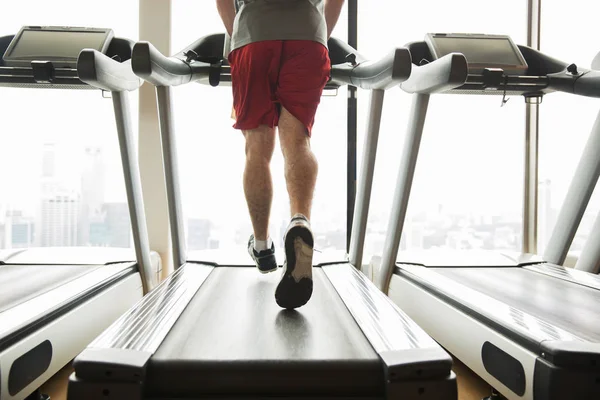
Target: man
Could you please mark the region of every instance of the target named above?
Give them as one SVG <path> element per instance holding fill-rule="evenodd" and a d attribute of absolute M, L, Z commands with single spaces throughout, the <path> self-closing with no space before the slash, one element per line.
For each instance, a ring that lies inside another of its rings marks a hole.
<path fill-rule="evenodd" d="M 228 58 L 231 68 L 235 118 L 234 128 L 242 131 L 246 141 L 246 158 L 243 185 L 254 232 L 248 243 L 248 251 L 262 274 L 277 270 L 274 245 L 268 231 L 273 192 L 270 164 L 275 145 L 275 135 L 277 127 L 285 165 L 285 175 L 292 217 L 284 237 L 286 259 L 282 276 L 275 293 L 277 304 L 286 309 L 298 308 L 307 303 L 313 293 L 312 264 L 314 240 L 310 226 L 311 207 L 318 170 L 318 164 L 310 146 L 312 127 L 323 89 L 329 78 L 330 70 L 327 42 L 338 19 L 345 0 L 217 0 L 217 7 L 226 29 L 231 38 L 231 51 Z M 236 14 L 235 1 L 239 8 Z"/>

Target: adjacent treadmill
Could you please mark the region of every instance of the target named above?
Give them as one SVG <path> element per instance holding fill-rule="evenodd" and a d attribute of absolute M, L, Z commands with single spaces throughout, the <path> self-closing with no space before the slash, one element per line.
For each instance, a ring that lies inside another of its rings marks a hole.
<path fill-rule="evenodd" d="M 205 36 L 172 58 L 164 57 L 148 42 L 137 43 L 134 48 L 132 65 L 136 74 L 156 86 L 159 110 L 172 237 L 175 273 L 94 341 L 75 361 L 68 394 L 69 399 L 168 399 L 191 398 L 216 399 L 249 398 L 298 399 L 302 398 L 405 399 L 457 399 L 457 389 L 450 356 L 369 281 L 351 263 L 317 263 L 314 272 L 314 295 L 307 305 L 295 311 L 281 310 L 274 301 L 274 292 L 280 274 L 259 275 L 248 256 L 244 263 L 190 261 L 186 258 L 171 107 L 171 87 L 192 82 L 206 83 L 216 86 L 230 82 L 230 70 L 223 57 L 225 34 Z M 411 64 L 407 49 L 397 49 L 378 62 L 367 61 L 348 45 L 334 39 L 328 43 L 334 71 L 328 89 L 350 84 L 373 90 L 374 98 L 383 100 L 384 89 L 396 86 L 410 76 Z M 378 117 L 373 116 L 368 142 L 377 145 Z M 364 192 L 360 198 L 369 203 Z M 375 100 L 376 109 L 383 103 Z"/>
<path fill-rule="evenodd" d="M 148 244 L 137 159 L 134 148 L 127 93 L 137 89 L 143 82 L 131 72 L 130 61 L 133 42 L 115 37 L 110 29 L 55 27 L 23 27 L 17 35 L 0 37 L 0 86 L 27 88 L 72 89 L 100 89 L 111 93 L 114 105 L 136 252 L 126 249 L 94 248 L 38 248 L 1 251 L 0 257 L 0 396 L 2 400 L 22 399 L 36 395 L 40 386 L 84 349 L 90 342 L 157 284 L 158 262 L 152 262 Z"/>
<path fill-rule="evenodd" d="M 543 96 L 555 91 L 600 98 L 600 72 L 565 63 L 525 46 L 516 46 L 508 36 L 464 34 L 428 34 L 425 41 L 407 44 L 415 64 L 410 78 L 400 86 L 413 97 L 411 116 L 397 180 L 391 217 L 381 262 L 381 273 L 376 280 L 378 287 L 386 293 L 439 343 L 509 399 L 600 399 L 600 280 L 597 275 L 561 267 L 537 256 L 527 254 L 453 253 L 445 254 L 426 252 L 420 255 L 397 255 L 430 96 L 437 93 L 482 95 L 523 96 L 529 104 L 540 104 Z M 555 234 L 562 239 L 550 243 L 549 251 L 568 249 L 582 214 L 600 172 L 600 124 L 596 122 L 567 200 Z M 468 77 L 458 88 L 448 91 L 434 85 L 437 79 L 463 73 L 464 66 L 451 62 L 458 55 L 464 55 L 468 62 Z M 599 249 L 598 241 L 589 245 Z"/>

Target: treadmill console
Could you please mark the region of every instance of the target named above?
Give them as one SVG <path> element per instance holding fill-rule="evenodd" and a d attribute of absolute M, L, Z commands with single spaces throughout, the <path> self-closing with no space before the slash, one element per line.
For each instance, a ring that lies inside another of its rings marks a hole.
<path fill-rule="evenodd" d="M 8 67 L 30 67 L 33 61 L 51 62 L 55 68 L 76 68 L 78 57 L 82 49 L 93 49 L 105 54 L 113 37 L 113 31 L 109 29 L 73 27 L 59 27 L 25 26 L 17 33 L 7 49 L 3 57 L 4 65 Z"/>
<path fill-rule="evenodd" d="M 466 57 L 468 64 L 469 74 L 481 74 L 486 70 L 501 69 L 505 75 L 526 75 L 528 66 L 521 52 L 509 36 L 505 35 L 501 35 L 441 33 L 430 33 L 426 35 L 425 40 L 433 57 L 433 61 L 451 53 L 461 53 Z"/>

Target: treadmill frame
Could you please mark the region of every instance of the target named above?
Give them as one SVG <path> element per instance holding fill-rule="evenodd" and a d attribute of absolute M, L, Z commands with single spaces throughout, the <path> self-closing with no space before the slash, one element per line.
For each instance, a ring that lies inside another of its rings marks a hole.
<path fill-rule="evenodd" d="M 377 277 L 378 286 L 385 292 L 441 344 L 503 394 L 512 399 L 558 399 L 573 395 L 600 395 L 600 344 L 588 342 L 552 325 L 443 276 L 422 266 L 397 262 L 399 245 L 405 218 L 429 101 L 430 94 L 443 92 L 427 77 L 453 75 L 454 65 L 444 72 L 443 58 L 421 66 L 412 66 L 415 70 L 408 81 L 402 85 L 406 92 L 413 93 L 413 105 L 397 180 L 391 217 L 381 262 L 381 272 Z M 537 81 L 541 84 L 522 88 L 522 94 L 527 95 L 527 89 L 532 91 L 531 96 L 540 96 L 553 90 L 553 81 L 562 90 L 568 91 L 587 71 L 575 76 L 566 72 L 567 65 L 526 47 L 519 46 L 526 56 L 542 58 L 554 69 L 566 68 L 560 73 L 545 72 L 548 78 L 534 76 L 526 82 Z M 552 266 L 540 264 L 526 267 L 553 277 L 596 288 L 597 282 Z M 465 86 L 471 90 L 479 87 L 481 91 L 487 89 L 484 78 L 479 84 L 477 77 L 470 76 Z M 533 324 L 531 329 L 525 329 L 513 319 L 513 315 L 519 315 Z M 416 51 L 423 50 L 423 45 L 419 42 L 409 46 Z M 600 127 L 595 126 L 591 137 L 600 137 Z M 503 94 L 502 89 L 488 93 Z M 476 83 L 474 88 L 469 87 L 469 81 Z M 506 95 L 518 94 L 519 89 Z M 516 262 L 514 267 L 525 267 Z M 460 87 L 457 93 L 465 92 Z"/>
<path fill-rule="evenodd" d="M 137 262 L 129 266 L 134 269 L 132 276 L 117 273 L 101 282 L 93 282 L 93 277 L 103 278 L 99 274 L 92 273 L 15 307 L 0 314 L 0 320 L 5 319 L 9 325 L 3 326 L 3 335 L 8 335 L 4 348 L 0 348 L 0 397 L 4 399 L 23 398 L 31 393 L 79 353 L 87 343 L 138 299 L 153 288 L 158 280 L 160 263 L 152 265 L 148 240 L 141 185 L 127 92 L 138 89 L 143 82 L 131 72 L 130 61 L 119 62 L 96 50 L 84 50 L 80 53 L 76 68 L 55 68 L 51 62 L 40 61 L 32 62 L 30 67 L 5 67 L 1 59 L 15 35 L 0 37 L 0 86 L 28 88 L 102 90 L 111 92 L 123 166 L 123 171 L 134 241 Z M 107 52 L 126 60 L 131 55 L 132 41 L 120 38 L 112 38 Z M 66 331 L 77 325 L 77 321 L 89 321 L 75 334 Z M 103 272 L 119 269 L 113 266 L 101 267 Z M 74 289 L 68 298 L 64 297 L 70 288 Z M 82 304 L 80 295 L 86 300 Z M 39 343 L 46 344 L 40 348 Z M 21 338 L 22 333 L 28 336 Z M 88 315 L 89 310 L 95 310 Z"/>
<path fill-rule="evenodd" d="M 199 54 L 200 50 L 181 53 L 175 57 L 165 58 L 150 43 L 140 42 L 134 49 L 133 71 L 155 85 L 160 119 L 163 158 L 167 187 L 171 232 L 173 236 L 173 259 L 176 268 L 175 272 L 95 341 L 75 361 L 75 374 L 70 378 L 69 399 L 102 399 L 109 395 L 114 399 L 140 399 L 153 396 L 144 392 L 144 382 L 148 362 L 193 297 L 204 283 L 216 264 L 186 262 L 182 212 L 176 162 L 177 158 L 173 129 L 171 87 L 167 83 L 172 80 L 179 84 L 188 83 L 190 79 L 201 80 L 211 76 L 210 82 L 215 84 L 214 71 L 217 67 L 203 62 L 187 60 L 181 54 Z M 320 267 L 379 356 L 383 368 L 382 391 L 387 399 L 402 397 L 408 399 L 457 399 L 456 377 L 451 370 L 452 360 L 448 354 L 351 264 L 347 263 L 316 266 Z M 384 69 L 381 64 L 365 62 L 362 66 L 366 76 L 376 72 L 383 78 L 380 86 L 374 84 L 375 80 L 352 75 L 358 65 L 340 65 L 338 74 L 332 70 L 332 81 L 347 82 L 353 78 L 374 91 L 372 98 L 374 114 L 370 120 L 368 146 L 364 153 L 371 156 L 365 171 L 367 176 L 373 172 L 384 89 L 391 87 L 408 78 L 410 71 L 404 70 L 409 52 L 405 49 L 397 49 L 384 61 L 393 67 Z M 202 39 L 193 44 L 193 48 L 224 43 L 224 35 L 212 35 L 203 43 Z M 363 198 L 366 207 L 359 207 L 359 214 L 366 224 L 369 195 Z M 225 393 L 222 398 L 230 398 Z"/>

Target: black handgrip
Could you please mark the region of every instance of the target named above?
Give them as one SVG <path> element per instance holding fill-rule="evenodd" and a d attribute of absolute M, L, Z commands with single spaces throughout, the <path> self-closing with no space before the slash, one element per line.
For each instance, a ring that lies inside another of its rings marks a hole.
<path fill-rule="evenodd" d="M 414 65 L 410 78 L 404 82 L 401 86 L 403 90 L 409 93 L 417 93 L 428 94 L 444 92 L 461 86 L 466 82 L 468 75 L 468 66 L 467 61 L 464 55 L 459 53 L 451 53 L 443 57 L 432 62 L 419 66 Z"/>
<path fill-rule="evenodd" d="M 398 85 L 409 77 L 411 73 L 412 65 L 410 54 L 407 48 L 398 48 L 379 61 L 366 61 L 355 66 L 350 63 L 336 65 L 332 65 L 331 77 L 332 82 L 339 85 L 346 84 L 369 90 L 378 89 L 387 89 Z"/>
<path fill-rule="evenodd" d="M 585 72 L 575 81 L 573 90 L 574 94 L 579 95 L 590 97 L 599 98 L 600 96 L 600 71 L 593 70 L 591 71 Z"/>
<path fill-rule="evenodd" d="M 132 65 L 134 73 L 139 77 L 156 86 L 177 86 L 208 77 L 210 72 L 210 64 L 199 62 L 186 63 L 185 61 L 175 57 L 167 57 L 162 54 L 150 42 L 139 42 L 134 45 L 132 56 Z"/>
<path fill-rule="evenodd" d="M 115 60 L 96 50 L 88 49 L 83 49 L 79 55 L 77 65 L 78 76 L 80 80 L 92 86 L 109 91 L 130 91 L 138 89 L 143 82 L 133 73 L 130 61 L 120 62 Z"/>

